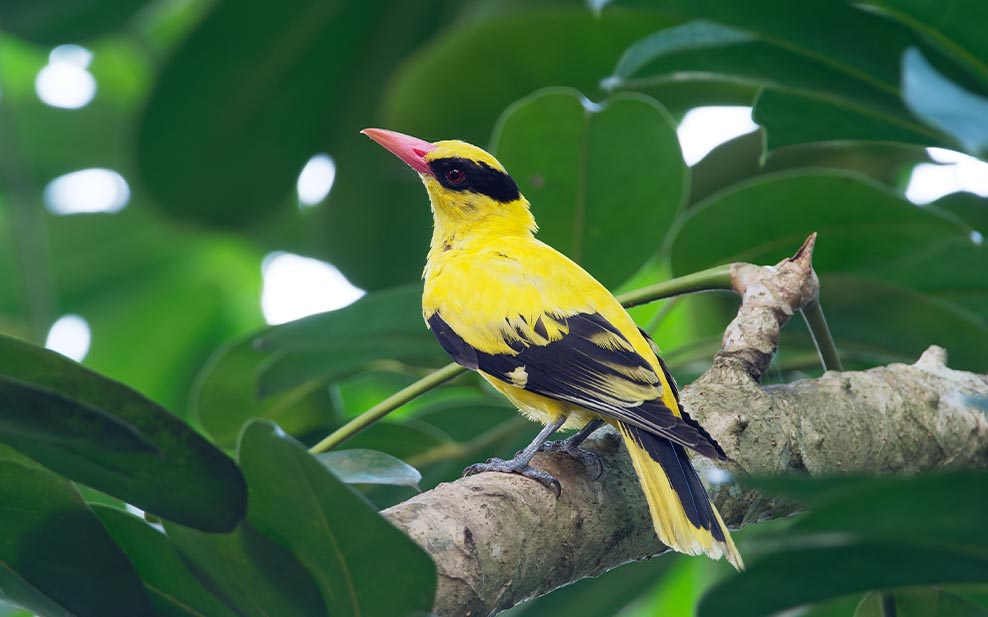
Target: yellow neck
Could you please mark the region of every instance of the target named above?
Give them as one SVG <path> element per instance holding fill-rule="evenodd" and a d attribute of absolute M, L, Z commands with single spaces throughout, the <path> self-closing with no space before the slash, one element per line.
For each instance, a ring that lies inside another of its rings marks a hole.
<path fill-rule="evenodd" d="M 448 203 L 433 199 L 432 206 L 434 221 L 434 229 L 430 245 L 429 260 L 432 261 L 448 251 L 468 249 L 473 246 L 497 247 L 499 238 L 514 237 L 533 237 L 537 227 L 527 201 L 523 197 L 517 200 L 492 207 L 488 204 Z"/>

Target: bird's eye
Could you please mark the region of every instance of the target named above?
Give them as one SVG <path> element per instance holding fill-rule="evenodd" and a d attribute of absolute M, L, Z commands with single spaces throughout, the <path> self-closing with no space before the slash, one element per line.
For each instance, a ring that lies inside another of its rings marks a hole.
<path fill-rule="evenodd" d="M 445 174 L 447 181 L 454 185 L 458 185 L 464 182 L 466 178 L 465 174 L 462 170 L 458 169 L 448 169 Z"/>

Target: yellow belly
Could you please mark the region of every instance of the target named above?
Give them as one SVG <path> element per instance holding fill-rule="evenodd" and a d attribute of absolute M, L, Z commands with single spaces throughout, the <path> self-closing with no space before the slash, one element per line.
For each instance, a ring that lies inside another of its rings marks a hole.
<path fill-rule="evenodd" d="M 506 383 L 486 373 L 479 371 L 482 376 L 496 389 L 512 402 L 524 416 L 533 421 L 545 424 L 556 421 L 561 417 L 567 417 L 562 430 L 580 429 L 591 420 L 599 416 L 593 412 L 584 408 L 540 395 Z"/>

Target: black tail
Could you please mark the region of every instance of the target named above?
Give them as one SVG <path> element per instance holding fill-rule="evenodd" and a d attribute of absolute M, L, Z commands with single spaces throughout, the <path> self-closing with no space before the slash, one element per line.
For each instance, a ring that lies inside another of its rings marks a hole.
<path fill-rule="evenodd" d="M 723 555 L 738 568 L 742 568 L 741 560 L 732 540 L 690 461 L 684 447 L 633 426 L 619 423 L 621 429 L 650 507 L 654 525 L 659 536 L 670 547 L 689 554 L 705 553 L 715 559 Z"/>

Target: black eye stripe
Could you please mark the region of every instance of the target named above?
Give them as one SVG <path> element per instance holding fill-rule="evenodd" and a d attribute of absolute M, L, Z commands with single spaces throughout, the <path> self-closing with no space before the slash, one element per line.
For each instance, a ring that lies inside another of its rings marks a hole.
<path fill-rule="evenodd" d="M 501 203 L 507 203 L 518 199 L 520 194 L 516 184 L 509 175 L 493 168 L 484 163 L 458 157 L 452 157 L 434 160 L 429 163 L 430 169 L 441 185 L 452 190 L 473 192 L 486 195 Z M 465 175 L 465 180 L 454 184 L 447 179 L 447 172 L 454 169 L 462 171 Z"/>

